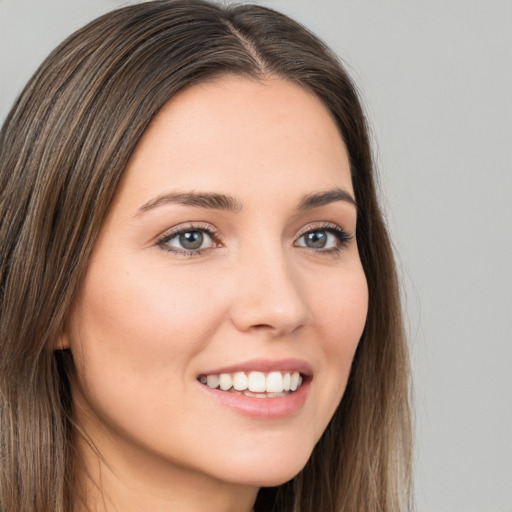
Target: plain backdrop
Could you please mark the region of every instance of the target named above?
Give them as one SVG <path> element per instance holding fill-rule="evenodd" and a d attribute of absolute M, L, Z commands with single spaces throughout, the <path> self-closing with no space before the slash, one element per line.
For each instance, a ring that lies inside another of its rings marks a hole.
<path fill-rule="evenodd" d="M 292 15 L 323 38 L 345 62 L 361 90 L 374 133 L 376 154 L 381 177 L 381 195 L 394 240 L 401 273 L 414 373 L 416 429 L 416 498 L 418 512 L 512 512 L 512 1 L 508 0 L 271 0 L 258 2 Z M 17 94 L 47 53 L 67 35 L 101 13 L 129 2 L 112 0 L 0 0 L 0 122 L 4 119 Z"/>

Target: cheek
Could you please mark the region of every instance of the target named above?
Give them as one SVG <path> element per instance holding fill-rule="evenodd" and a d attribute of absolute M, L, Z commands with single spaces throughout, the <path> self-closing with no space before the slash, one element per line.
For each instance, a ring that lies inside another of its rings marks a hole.
<path fill-rule="evenodd" d="M 351 272 L 345 273 L 342 278 L 326 280 L 322 286 L 318 286 L 312 302 L 314 306 L 314 317 L 323 336 L 325 350 L 336 359 L 341 358 L 345 360 L 354 353 L 364 328 L 368 309 L 368 291 L 366 279 L 362 268 L 357 267 Z"/>
<path fill-rule="evenodd" d="M 170 454 L 179 459 L 194 451 L 190 445 L 194 439 L 193 425 L 187 423 L 187 418 L 196 418 L 194 387 L 189 384 L 195 381 L 193 362 L 207 345 L 223 316 L 223 304 L 217 299 L 214 309 L 205 276 L 195 272 L 171 272 L 167 267 L 124 265 L 121 269 L 103 262 L 95 265 L 85 278 L 77 305 L 70 320 L 70 345 L 76 365 L 76 377 L 72 387 L 78 423 L 84 426 L 90 436 L 103 436 L 104 427 L 120 439 L 126 439 L 149 450 Z"/>
<path fill-rule="evenodd" d="M 100 345 L 104 348 L 111 347 L 123 352 L 134 350 L 148 353 L 164 349 L 168 351 L 176 346 L 176 353 L 182 352 L 184 346 L 193 349 L 190 340 L 203 338 L 203 331 L 207 330 L 216 313 L 211 307 L 208 291 L 202 286 L 200 277 L 192 273 L 166 272 L 156 268 L 146 271 L 119 273 L 110 268 L 110 272 L 97 272 L 89 275 L 84 284 L 78 314 L 81 319 L 81 332 L 90 333 L 91 343 Z"/>
<path fill-rule="evenodd" d="M 323 283 L 320 293 L 315 293 L 313 302 L 315 310 L 314 315 L 323 355 L 323 366 L 318 374 L 322 378 L 321 391 L 322 396 L 317 400 L 324 404 L 324 421 L 318 428 L 317 435 L 320 436 L 337 408 L 341 400 L 346 387 L 354 355 L 365 326 L 368 307 L 368 292 L 366 279 L 362 267 L 353 272 L 346 273 L 342 279 L 333 279 Z"/>
<path fill-rule="evenodd" d="M 77 369 L 78 379 L 91 396 L 107 396 L 109 391 L 120 404 L 127 393 L 138 398 L 137 402 L 150 404 L 155 398 L 155 390 L 161 390 L 164 398 L 169 399 L 180 392 L 183 382 L 188 376 L 189 362 L 203 350 L 220 320 L 222 305 L 218 303 L 214 310 L 209 295 L 200 276 L 189 273 L 166 272 L 161 268 L 143 268 L 126 272 L 117 269 L 112 265 L 98 264 L 86 277 L 72 320 L 70 342 Z"/>

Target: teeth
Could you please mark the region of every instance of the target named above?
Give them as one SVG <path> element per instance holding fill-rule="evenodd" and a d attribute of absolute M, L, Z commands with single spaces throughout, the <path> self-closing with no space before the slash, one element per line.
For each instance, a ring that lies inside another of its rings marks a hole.
<path fill-rule="evenodd" d="M 289 391 L 290 389 L 291 377 L 290 373 L 285 373 L 283 377 L 283 390 L 285 391 Z"/>
<path fill-rule="evenodd" d="M 266 386 L 265 391 L 272 393 L 283 392 L 283 378 L 280 372 L 275 371 L 270 373 L 267 377 L 266 382 Z"/>
<path fill-rule="evenodd" d="M 232 378 L 230 374 L 221 374 L 219 377 L 219 385 L 221 390 L 226 391 L 231 388 L 233 384 L 232 382 Z"/>
<path fill-rule="evenodd" d="M 300 376 L 297 372 L 294 372 L 291 376 L 290 390 L 292 391 L 296 391 L 297 387 L 298 388 Z"/>
<path fill-rule="evenodd" d="M 254 371 L 249 374 L 248 383 L 248 387 L 249 391 L 254 392 L 266 392 L 266 383 L 265 374 L 261 372 Z"/>
<path fill-rule="evenodd" d="M 206 383 L 208 387 L 213 388 L 217 388 L 219 384 L 219 376 L 215 375 L 208 375 L 207 377 L 207 381 Z"/>
<path fill-rule="evenodd" d="M 274 371 L 266 374 L 258 371 L 251 371 L 248 375 L 244 372 L 238 372 L 231 374 L 227 373 L 207 375 L 201 375 L 199 379 L 201 383 L 205 384 L 209 387 L 215 389 L 219 388 L 223 391 L 232 391 L 241 392 L 248 396 L 254 396 L 262 398 L 270 398 L 280 396 L 285 396 L 290 392 L 296 391 L 301 384 L 303 379 L 299 372 L 286 372 Z"/>
<path fill-rule="evenodd" d="M 243 372 L 238 372 L 233 375 L 233 386 L 235 390 L 240 391 L 246 390 L 248 387 L 248 379 L 245 373 Z"/>

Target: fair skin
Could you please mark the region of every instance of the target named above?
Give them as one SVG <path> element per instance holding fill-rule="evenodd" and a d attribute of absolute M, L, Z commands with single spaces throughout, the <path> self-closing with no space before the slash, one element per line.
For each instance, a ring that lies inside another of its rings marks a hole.
<path fill-rule="evenodd" d="M 238 77 L 226 77 L 186 89 L 166 104 L 149 127 L 131 157 L 93 251 L 82 285 L 61 342 L 72 351 L 77 371 L 72 387 L 76 421 L 81 429 L 76 441 L 85 466 L 78 477 L 91 510 L 99 512 L 250 511 L 260 486 L 279 485 L 300 472 L 343 396 L 357 343 L 363 331 L 367 310 L 367 287 L 355 237 L 357 215 L 345 146 L 327 110 L 315 96 L 290 82 L 274 79 L 259 82 Z M 239 379 L 262 379 L 270 391 L 214 389 L 219 378 L 230 385 L 236 373 Z M 295 377 L 296 391 L 286 389 Z"/>

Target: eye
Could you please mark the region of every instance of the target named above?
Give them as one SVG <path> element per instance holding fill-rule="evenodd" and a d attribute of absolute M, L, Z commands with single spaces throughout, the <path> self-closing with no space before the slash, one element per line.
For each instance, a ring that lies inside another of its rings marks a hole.
<path fill-rule="evenodd" d="M 203 250 L 209 249 L 218 245 L 214 231 L 210 228 L 191 226 L 176 229 L 164 235 L 157 243 L 161 248 L 170 252 L 187 255 L 199 254 Z"/>
<path fill-rule="evenodd" d="M 297 246 L 325 252 L 334 252 L 339 250 L 350 242 L 351 236 L 338 226 L 332 225 L 311 229 L 302 234 L 297 240 L 295 244 Z"/>

